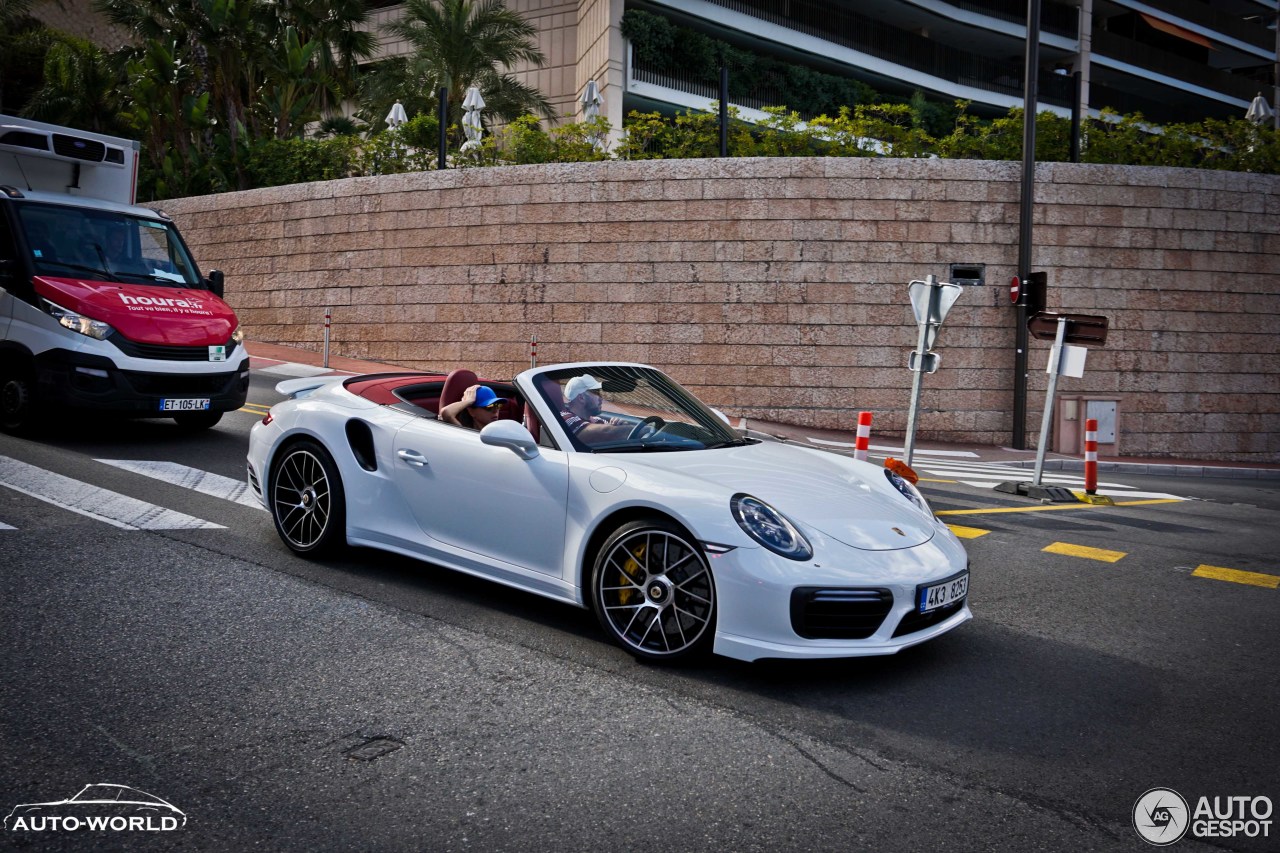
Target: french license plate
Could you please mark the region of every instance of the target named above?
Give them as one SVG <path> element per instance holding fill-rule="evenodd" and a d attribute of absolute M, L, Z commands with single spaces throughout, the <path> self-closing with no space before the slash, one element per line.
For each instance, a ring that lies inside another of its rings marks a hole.
<path fill-rule="evenodd" d="M 958 602 L 966 597 L 969 577 L 968 571 L 964 571 L 941 582 L 927 586 L 923 585 L 917 587 L 918 610 L 921 614 Z"/>
<path fill-rule="evenodd" d="M 184 399 L 162 399 L 160 402 L 160 411 L 171 412 L 204 411 L 210 408 L 210 398 L 186 398 Z"/>

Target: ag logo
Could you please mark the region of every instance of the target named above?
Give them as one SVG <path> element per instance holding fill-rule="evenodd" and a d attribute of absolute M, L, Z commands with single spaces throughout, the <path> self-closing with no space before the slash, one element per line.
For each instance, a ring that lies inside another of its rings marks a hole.
<path fill-rule="evenodd" d="M 1134 805 L 1132 820 L 1136 831 L 1143 840 L 1155 846 L 1167 846 L 1180 840 L 1188 830 L 1190 816 L 1186 801 L 1175 790 L 1164 788 L 1153 788 L 1144 793 Z"/>

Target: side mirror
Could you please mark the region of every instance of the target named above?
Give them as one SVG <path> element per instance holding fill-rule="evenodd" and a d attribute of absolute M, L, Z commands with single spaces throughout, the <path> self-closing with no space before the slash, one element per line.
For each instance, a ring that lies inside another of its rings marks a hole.
<path fill-rule="evenodd" d="M 721 420 L 727 425 L 731 425 L 731 422 L 728 416 L 717 408 L 711 407 L 711 411 Z"/>
<path fill-rule="evenodd" d="M 497 420 L 484 427 L 480 432 L 480 440 L 487 445 L 509 448 L 524 460 L 531 460 L 537 457 L 541 451 L 530 433 L 523 425 L 511 420 Z"/>
<path fill-rule="evenodd" d="M 220 270 L 215 269 L 210 271 L 206 280 L 208 285 L 208 289 L 215 295 L 220 298 L 224 297 L 225 287 L 224 273 Z"/>

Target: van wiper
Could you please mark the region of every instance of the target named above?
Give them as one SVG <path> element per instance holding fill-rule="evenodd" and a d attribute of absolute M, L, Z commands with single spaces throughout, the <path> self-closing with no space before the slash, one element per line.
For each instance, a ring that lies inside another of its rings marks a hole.
<path fill-rule="evenodd" d="M 39 261 L 41 265 L 56 265 L 104 277 L 112 281 L 121 281 L 121 279 L 107 269 L 97 268 L 87 265 L 43 258 Z"/>

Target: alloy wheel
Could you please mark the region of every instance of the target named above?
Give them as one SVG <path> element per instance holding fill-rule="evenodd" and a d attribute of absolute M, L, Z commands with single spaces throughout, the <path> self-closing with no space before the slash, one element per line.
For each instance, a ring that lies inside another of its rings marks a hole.
<path fill-rule="evenodd" d="M 611 538 L 599 558 L 594 576 L 596 602 L 601 621 L 623 646 L 634 653 L 646 658 L 673 658 L 685 655 L 701 645 L 714 621 L 716 603 L 714 582 L 709 568 L 699 548 L 677 532 L 652 525 L 622 531 Z"/>

